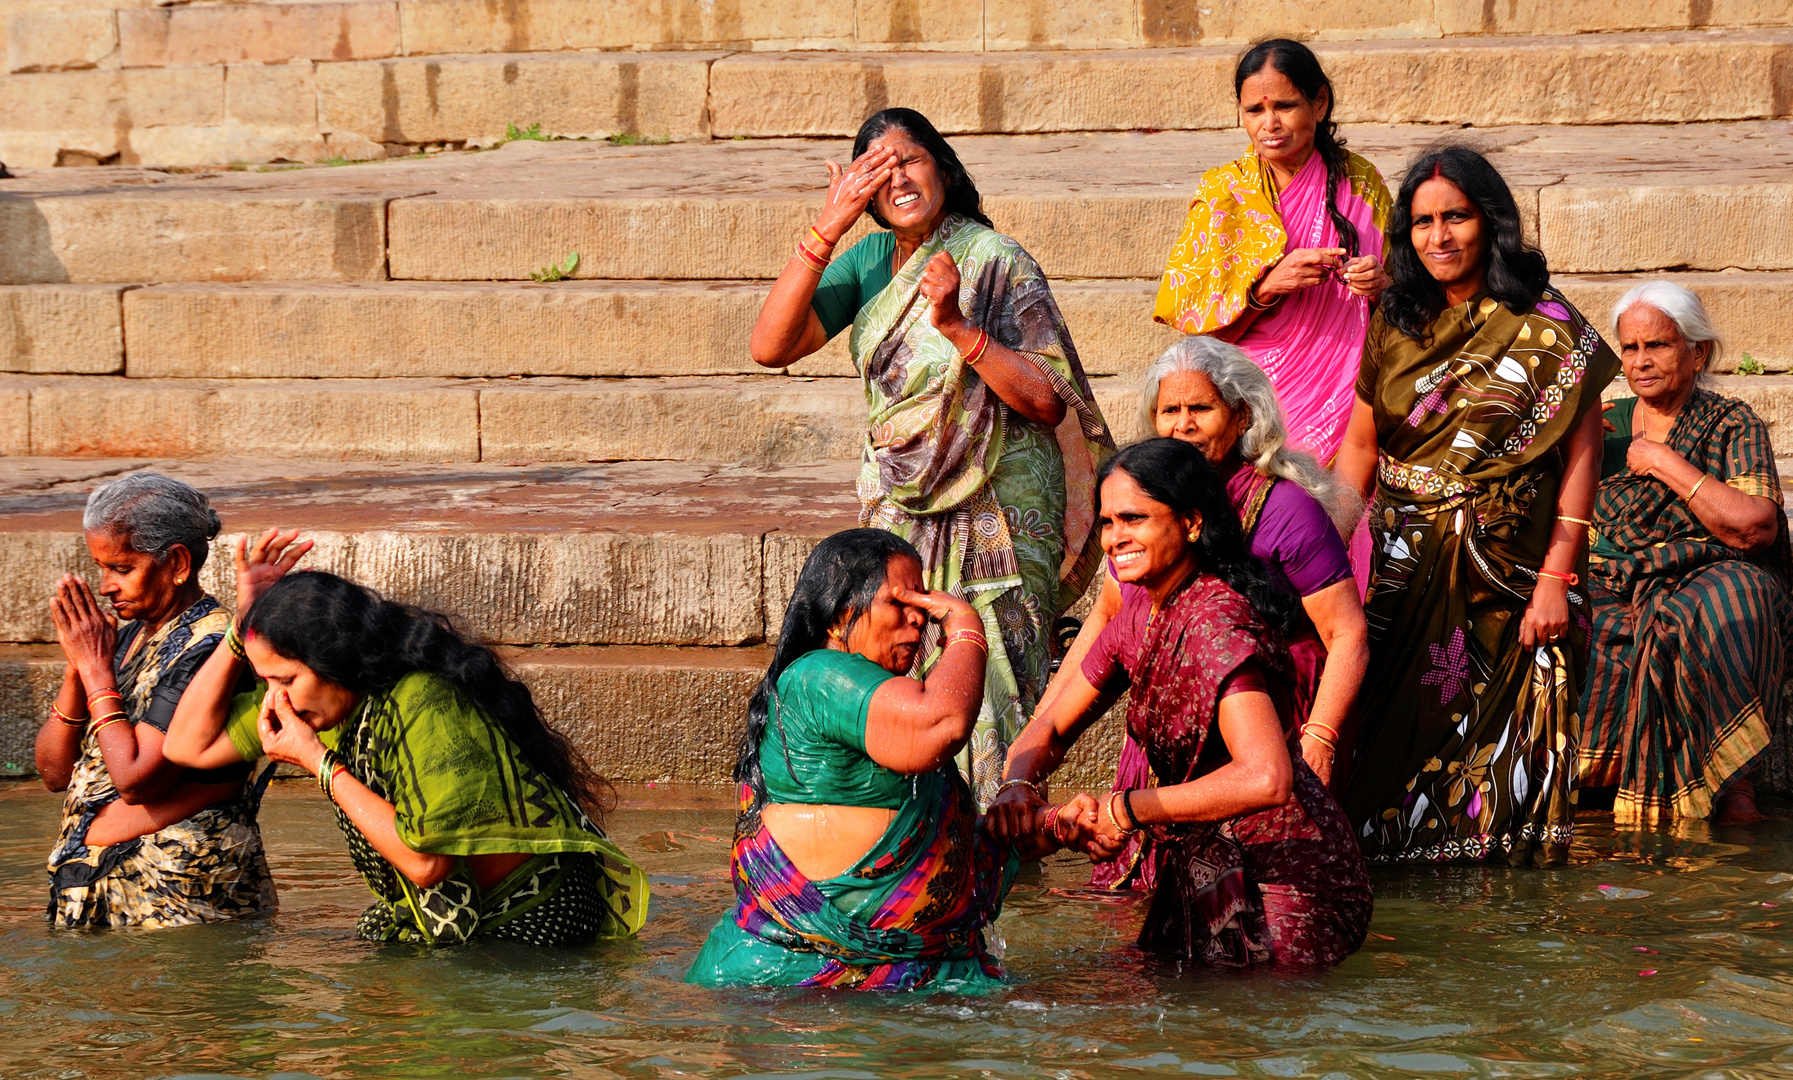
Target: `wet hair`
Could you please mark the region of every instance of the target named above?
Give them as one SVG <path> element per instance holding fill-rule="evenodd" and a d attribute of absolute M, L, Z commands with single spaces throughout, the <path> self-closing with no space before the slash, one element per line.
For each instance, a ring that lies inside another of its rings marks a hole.
<path fill-rule="evenodd" d="M 614 803 L 614 792 L 564 736 L 545 725 L 528 687 L 510 674 L 492 649 L 461 634 L 446 615 L 385 599 L 375 591 L 324 571 L 287 573 L 257 600 L 242 622 L 245 635 L 259 636 L 281 656 L 301 663 L 321 677 L 361 695 L 389 690 L 411 672 L 425 671 L 450 683 L 515 741 L 526 760 L 599 822 Z"/>
<path fill-rule="evenodd" d="M 787 668 L 801 656 L 826 646 L 827 632 L 845 617 L 847 635 L 869 607 L 886 580 L 889 562 L 898 555 L 920 563 L 920 555 L 906 539 L 881 529 L 859 528 L 836 533 L 822 540 L 806 559 L 788 603 L 773 660 L 749 701 L 746 726 L 733 775 L 737 783 L 747 785 L 753 796 L 751 810 L 756 811 L 766 802 L 765 782 L 760 760 L 760 745 L 769 723 L 775 722 L 778 709 L 777 682 Z"/>
<path fill-rule="evenodd" d="M 1337 207 L 1338 186 L 1345 183 L 1349 157 L 1332 117 L 1337 95 L 1316 56 L 1306 45 L 1293 40 L 1280 38 L 1263 41 L 1251 47 L 1240 59 L 1235 71 L 1235 101 L 1239 98 L 1245 81 L 1268 67 L 1288 79 L 1310 104 L 1317 101 L 1322 90 L 1328 94 L 1327 110 L 1316 126 L 1314 137 L 1315 147 L 1326 167 L 1327 210 L 1341 243 L 1351 258 L 1359 255 L 1359 237 L 1356 227 Z"/>
<path fill-rule="evenodd" d="M 194 574 L 206 563 L 210 542 L 221 530 L 221 518 L 211 507 L 207 496 L 186 483 L 158 473 L 140 472 L 120 477 L 97 487 L 88 497 L 83 516 L 83 530 L 91 532 L 109 532 L 118 535 L 131 551 L 152 555 L 158 564 L 164 563 L 175 546 L 188 548 Z"/>
<path fill-rule="evenodd" d="M 1277 583 L 1263 563 L 1250 553 L 1237 514 L 1218 475 L 1200 451 L 1179 439 L 1159 437 L 1132 444 L 1104 463 L 1097 476 L 1097 512 L 1099 516 L 1101 485 L 1116 471 L 1126 474 L 1154 501 L 1164 504 L 1179 516 L 1199 513 L 1203 523 L 1194 545 L 1201 570 L 1215 575 L 1243 596 L 1272 630 L 1287 636 L 1299 625 L 1297 597 Z"/>
<path fill-rule="evenodd" d="M 1407 169 L 1387 227 L 1386 268 L 1393 282 L 1379 300 L 1384 320 L 1411 338 L 1420 341 L 1446 305 L 1443 288 L 1425 267 L 1412 243 L 1413 201 L 1418 188 L 1431 179 L 1442 178 L 1458 187 L 1484 218 L 1485 287 L 1488 295 L 1519 315 L 1530 311 L 1541 299 L 1550 281 L 1545 255 L 1524 241 L 1518 208 L 1507 182 L 1482 154 L 1466 146 L 1446 145 L 1430 148 Z"/>
<path fill-rule="evenodd" d="M 864 154 L 871 143 L 892 129 L 903 131 L 923 147 L 933 159 L 945 189 L 945 210 L 968 218 L 988 227 L 994 227 L 981 208 L 981 196 L 956 153 L 927 118 L 915 110 L 904 108 L 888 108 L 875 113 L 863 123 L 854 141 L 853 156 L 855 160 Z M 877 210 L 875 201 L 866 207 L 876 223 L 887 230 L 890 226 Z"/>
<path fill-rule="evenodd" d="M 1335 479 L 1313 456 L 1287 447 L 1288 433 L 1272 383 L 1262 369 L 1238 346 L 1207 336 L 1188 336 L 1171 345 L 1146 371 L 1140 386 L 1139 419 L 1143 433 L 1154 433 L 1161 380 L 1178 372 L 1206 376 L 1229 408 L 1249 410 L 1251 421 L 1241 436 L 1238 449 L 1244 459 L 1262 474 L 1283 478 L 1303 488 L 1340 528 L 1355 527 L 1363 512 L 1363 499 Z"/>
<path fill-rule="evenodd" d="M 1641 304 L 1655 309 L 1671 320 L 1690 346 L 1707 343 L 1709 348 L 1697 380 L 1701 385 L 1710 385 L 1711 379 L 1709 373 L 1717 364 L 1724 347 L 1723 338 L 1712 325 L 1710 317 L 1698 295 L 1683 286 L 1664 280 L 1651 280 L 1635 286 L 1625 293 L 1614 306 L 1611 317 L 1614 340 L 1617 341 L 1617 325 L 1622 316 L 1633 307 Z"/>

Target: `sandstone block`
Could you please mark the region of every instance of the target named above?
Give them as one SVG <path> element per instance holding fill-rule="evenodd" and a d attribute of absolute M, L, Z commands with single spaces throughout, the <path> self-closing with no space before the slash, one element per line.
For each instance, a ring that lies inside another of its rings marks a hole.
<path fill-rule="evenodd" d="M 0 286 L 0 372 L 107 374 L 123 370 L 123 342 L 120 306 L 121 287 L 115 286 Z"/>
<path fill-rule="evenodd" d="M 315 78 L 316 66 L 308 61 L 276 65 L 234 64 L 226 68 L 225 98 L 226 114 L 230 120 L 247 126 L 316 129 L 318 117 Z"/>
<path fill-rule="evenodd" d="M 30 388 L 16 381 L 0 383 L 0 456 L 18 456 L 30 453 Z"/>
<path fill-rule="evenodd" d="M 778 4 L 716 4 L 693 0 L 659 0 L 649 3 L 609 4 L 575 0 L 530 0 L 499 6 L 480 0 L 400 0 L 400 16 L 406 52 L 413 55 L 471 52 L 543 52 L 589 49 L 756 47 L 823 49 L 851 47 L 854 37 L 854 0 L 800 0 Z"/>
<path fill-rule="evenodd" d="M 22 12 L 11 16 L 6 29 L 7 70 L 13 73 L 63 71 L 98 67 L 113 55 L 119 46 L 115 14 L 111 9 L 88 10 Z"/>
<path fill-rule="evenodd" d="M 1664 30 L 1775 25 L 1740 12 L 1720 13 L 1720 6 L 1751 6 L 1719 3 L 1699 3 L 1688 0 L 1643 0 L 1618 6 L 1598 0 L 1567 0 L 1546 6 L 1523 4 L 1491 4 L 1478 0 L 1441 0 L 1436 4 L 1438 23 L 1445 35 L 1538 34 L 1547 35 L 1642 30 Z M 1708 12 L 1703 19 L 1694 13 L 1701 8 Z"/>
<path fill-rule="evenodd" d="M 1776 182 L 1703 184 L 1686 186 L 1646 183 L 1624 186 L 1567 183 L 1542 189 L 1539 194 L 1540 237 L 1554 272 L 1599 273 L 1664 269 L 1720 270 L 1725 269 L 1767 270 L 1793 268 L 1793 186 L 1782 178 Z"/>
<path fill-rule="evenodd" d="M 474 461 L 479 459 L 479 412 L 477 391 L 450 384 L 340 380 L 299 383 L 275 381 L 140 381 L 92 377 L 45 380 L 31 384 L 31 445 L 37 455 L 79 457 L 210 457 L 263 456 L 344 460 L 373 458 L 400 461 Z"/>
<path fill-rule="evenodd" d="M 808 380 L 771 376 L 756 378 L 570 381 L 546 379 L 526 384 L 499 385 L 481 392 L 481 447 L 488 460 L 631 460 L 652 459 L 786 464 L 848 460 L 857 457 L 863 434 L 865 406 L 858 380 L 833 379 Z"/>
<path fill-rule="evenodd" d="M 385 197 L 206 197 L 200 193 L 134 194 L 125 192 L 0 200 L 0 283 L 263 280 L 377 280 L 385 274 Z"/>
<path fill-rule="evenodd" d="M 248 62 L 283 62 L 291 59 L 348 61 L 392 56 L 398 52 L 398 21 L 396 4 L 388 0 L 365 0 L 346 3 L 309 3 L 168 7 L 120 12 L 118 33 L 123 64 L 133 67 L 208 65 Z"/>
<path fill-rule="evenodd" d="M 112 131 L 105 157 L 127 149 L 133 129 L 170 125 L 195 125 L 219 122 L 223 116 L 223 70 L 190 68 L 166 71 L 70 71 L 20 75 L 0 79 L 0 129 L 19 131 L 69 132 L 78 139 L 89 132 Z"/>
<path fill-rule="evenodd" d="M 1139 8 L 1142 37 L 1147 45 L 1244 44 L 1273 37 L 1293 37 L 1315 41 L 1398 38 L 1432 38 L 1440 35 L 1431 0 L 1391 0 L 1385 3 L 1363 0 L 1226 0 L 1198 4 L 1192 0 L 1141 0 Z"/>
<path fill-rule="evenodd" d="M 326 65 L 318 70 L 319 120 L 328 132 L 353 132 L 376 142 L 409 144 L 500 139 L 511 124 L 523 129 L 539 122 L 543 134 L 569 138 L 602 137 L 628 132 L 667 138 L 692 138 L 707 135 L 704 111 L 709 57 L 703 54 L 567 54 L 391 60 L 371 63 Z"/>
<path fill-rule="evenodd" d="M 939 50 L 977 51 L 984 48 L 986 39 L 987 5 L 976 5 L 946 0 L 856 0 L 854 14 L 856 47 L 872 50 L 934 51 Z M 758 48 L 792 48 L 767 41 Z"/>
<path fill-rule="evenodd" d="M 1715 371 L 1732 372 L 1745 353 L 1771 371 L 1793 370 L 1793 272 L 1723 273 L 1668 273 L 1632 275 L 1560 276 L 1553 281 L 1616 348 L 1608 317 L 1613 305 L 1630 288 L 1654 277 L 1671 281 L 1693 290 L 1701 299 L 1726 344 Z"/>
<path fill-rule="evenodd" d="M 1055 281 L 1052 289 L 1087 373 L 1093 376 L 1114 375 L 1136 380 L 1161 353 L 1184 335 L 1151 319 L 1159 282 L 1152 280 Z"/>
<path fill-rule="evenodd" d="M 35 774 L 35 738 L 42 723 L 49 718 L 49 710 L 62 684 L 65 662 L 61 649 L 56 646 L 14 646 L 0 649 L 0 776 L 30 776 Z"/>

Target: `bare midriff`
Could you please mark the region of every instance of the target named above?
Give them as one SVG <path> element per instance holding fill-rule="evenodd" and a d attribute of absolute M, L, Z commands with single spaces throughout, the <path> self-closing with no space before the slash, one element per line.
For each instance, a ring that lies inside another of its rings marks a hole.
<path fill-rule="evenodd" d="M 811 881 L 821 881 L 840 876 L 858 863 L 882 838 L 897 814 L 897 809 L 819 804 L 788 804 L 772 803 L 762 809 L 761 818 L 781 848 L 800 872 Z"/>

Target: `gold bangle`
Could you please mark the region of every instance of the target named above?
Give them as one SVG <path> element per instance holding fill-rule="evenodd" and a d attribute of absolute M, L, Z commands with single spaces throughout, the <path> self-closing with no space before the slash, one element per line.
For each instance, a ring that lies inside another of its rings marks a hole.
<path fill-rule="evenodd" d="M 814 254 L 801 241 L 797 246 L 795 255 L 808 268 L 819 275 L 826 271 L 827 261 Z"/>
<path fill-rule="evenodd" d="M 987 657 L 989 650 L 987 638 L 979 631 L 968 629 L 962 629 L 949 635 L 944 647 L 948 647 L 960 641 L 967 641 L 977 646 Z"/>
<path fill-rule="evenodd" d="M 1592 528 L 1594 523 L 1589 520 L 1562 514 L 1558 514 L 1558 520 L 1580 525 L 1588 528 Z"/>
<path fill-rule="evenodd" d="M 1114 804 L 1117 799 L 1122 797 L 1124 793 L 1120 791 L 1113 791 L 1106 803 L 1106 815 L 1111 825 L 1123 836 L 1137 830 L 1123 828 L 1118 821 L 1114 812 Z"/>
<path fill-rule="evenodd" d="M 1016 778 L 1007 780 L 1000 784 L 996 793 L 999 796 L 1010 787 L 1025 786 L 1044 801 L 1046 796 L 1040 785 L 1030 780 Z"/>
<path fill-rule="evenodd" d="M 972 350 L 964 357 L 966 366 L 973 368 L 987 350 L 990 340 L 988 333 L 980 328 L 980 335 Z"/>
<path fill-rule="evenodd" d="M 78 728 L 85 728 L 88 722 L 87 718 L 78 719 L 61 712 L 58 706 L 53 703 L 51 709 L 53 718 L 65 725 Z"/>
<path fill-rule="evenodd" d="M 1301 735 L 1305 736 L 1314 729 L 1318 728 L 1328 733 L 1333 740 L 1337 740 L 1340 736 L 1338 730 L 1330 725 L 1318 722 L 1310 721 L 1304 724 L 1301 731 Z"/>
<path fill-rule="evenodd" d="M 96 700 L 101 700 L 108 696 L 117 698 L 121 703 L 125 700 L 123 696 L 117 689 L 104 689 L 91 692 L 87 695 L 87 699 L 90 709 Z"/>
<path fill-rule="evenodd" d="M 109 725 L 124 722 L 129 722 L 127 717 L 124 713 L 113 714 L 113 715 L 92 727 L 91 732 L 97 737 L 100 731 Z"/>
<path fill-rule="evenodd" d="M 813 225 L 808 230 L 825 249 L 831 250 L 835 246 L 835 242 L 828 241 Z"/>
<path fill-rule="evenodd" d="M 1706 481 L 1711 477 L 1711 473 L 1702 473 L 1701 477 L 1692 487 L 1683 499 L 1684 504 L 1689 504 Z"/>

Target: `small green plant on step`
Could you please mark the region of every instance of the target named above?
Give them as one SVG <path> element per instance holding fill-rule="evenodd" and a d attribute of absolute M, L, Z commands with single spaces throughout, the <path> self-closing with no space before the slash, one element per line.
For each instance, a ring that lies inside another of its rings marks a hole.
<path fill-rule="evenodd" d="M 524 140 L 537 141 L 550 141 L 550 137 L 542 132 L 540 122 L 536 122 L 521 130 L 513 123 L 507 124 L 504 141 L 508 142 Z"/>
<path fill-rule="evenodd" d="M 651 145 L 667 145 L 671 141 L 668 137 L 649 136 L 634 132 L 623 132 L 608 137 L 607 141 L 613 145 L 622 146 Z"/>
<path fill-rule="evenodd" d="M 557 282 L 569 278 L 576 268 L 580 260 L 580 253 L 574 252 L 565 257 L 560 263 L 550 265 L 529 274 L 531 280 L 543 283 Z"/>
<path fill-rule="evenodd" d="M 1745 376 L 1765 374 L 1767 369 L 1748 352 L 1743 352 L 1734 372 L 1738 375 Z"/>

